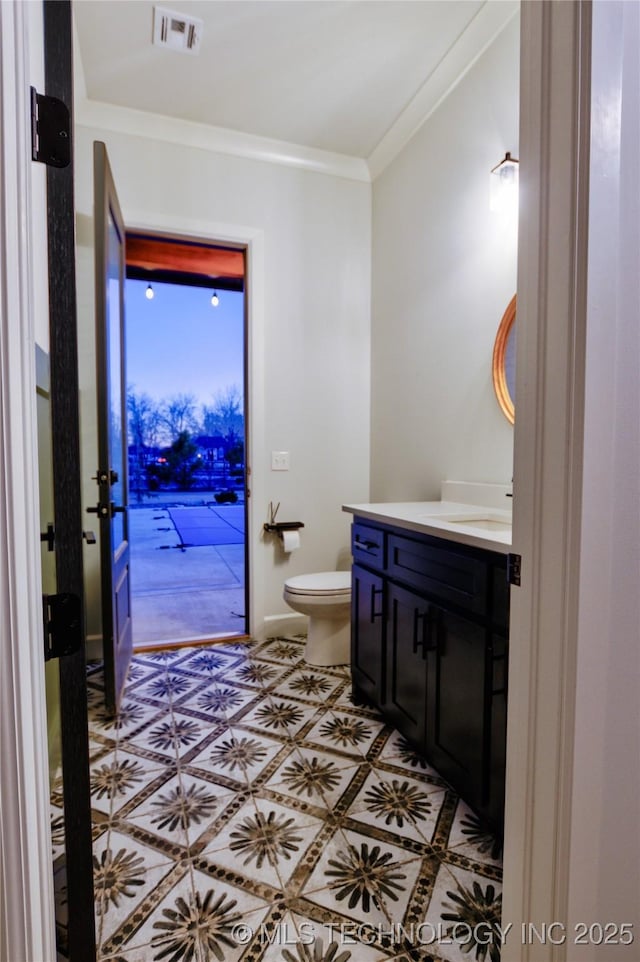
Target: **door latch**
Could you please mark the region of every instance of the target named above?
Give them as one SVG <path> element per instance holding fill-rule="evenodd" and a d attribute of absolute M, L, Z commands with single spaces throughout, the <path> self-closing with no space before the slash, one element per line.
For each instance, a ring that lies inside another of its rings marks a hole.
<path fill-rule="evenodd" d="M 53 595 L 43 595 L 44 651 L 45 660 L 71 655 L 80 650 L 83 642 L 82 617 L 82 609 L 80 597 L 70 593 L 61 593 Z"/>

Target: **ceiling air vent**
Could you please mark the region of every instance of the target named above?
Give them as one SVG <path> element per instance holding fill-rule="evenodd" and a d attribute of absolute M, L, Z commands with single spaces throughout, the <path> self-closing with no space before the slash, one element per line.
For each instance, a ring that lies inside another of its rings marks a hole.
<path fill-rule="evenodd" d="M 197 18 L 156 6 L 154 7 L 153 44 L 169 48 L 179 52 L 194 54 L 199 53 L 204 24 L 202 20 Z"/>

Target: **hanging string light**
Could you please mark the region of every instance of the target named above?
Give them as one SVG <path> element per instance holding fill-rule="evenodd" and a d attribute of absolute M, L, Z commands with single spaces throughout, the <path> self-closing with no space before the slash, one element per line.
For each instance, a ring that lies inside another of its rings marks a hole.
<path fill-rule="evenodd" d="M 219 304 L 219 297 L 217 293 L 218 292 L 214 290 L 212 295 L 211 298 L 211 305 L 216 308 Z"/>
<path fill-rule="evenodd" d="M 154 291 L 150 282 L 146 288 L 145 295 L 148 300 L 152 300 L 154 297 Z"/>

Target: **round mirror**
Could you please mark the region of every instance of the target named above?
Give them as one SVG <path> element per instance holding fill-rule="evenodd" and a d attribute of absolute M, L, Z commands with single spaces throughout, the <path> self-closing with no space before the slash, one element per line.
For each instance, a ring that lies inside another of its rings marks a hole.
<path fill-rule="evenodd" d="M 515 376 L 516 316 L 516 296 L 515 294 L 506 309 L 499 326 L 494 346 L 492 370 L 493 382 L 498 402 L 503 412 L 512 425 L 514 421 Z"/>

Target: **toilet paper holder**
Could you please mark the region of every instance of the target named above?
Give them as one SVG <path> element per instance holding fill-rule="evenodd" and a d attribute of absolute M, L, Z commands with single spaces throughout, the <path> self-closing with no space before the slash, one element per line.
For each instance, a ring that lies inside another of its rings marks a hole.
<path fill-rule="evenodd" d="M 263 525 L 264 530 L 270 533 L 280 533 L 287 530 L 296 530 L 304 527 L 304 523 L 295 521 L 297 522 L 289 522 L 267 523 Z"/>
<path fill-rule="evenodd" d="M 270 521 L 263 524 L 264 531 L 270 533 L 275 533 L 281 536 L 284 531 L 297 530 L 304 527 L 304 523 L 298 521 L 284 522 L 276 522 L 276 516 L 280 506 L 279 502 L 274 509 L 273 505 L 270 501 L 269 510 Z"/>

